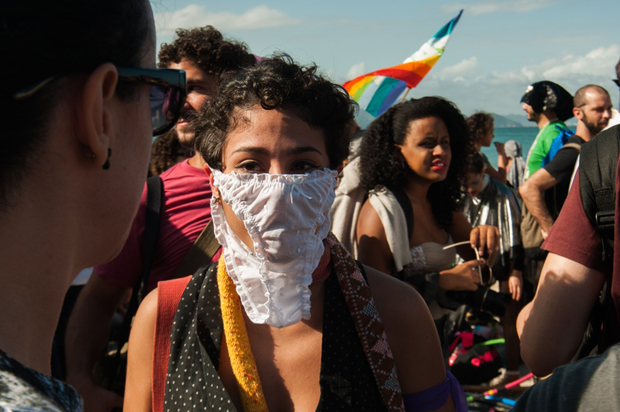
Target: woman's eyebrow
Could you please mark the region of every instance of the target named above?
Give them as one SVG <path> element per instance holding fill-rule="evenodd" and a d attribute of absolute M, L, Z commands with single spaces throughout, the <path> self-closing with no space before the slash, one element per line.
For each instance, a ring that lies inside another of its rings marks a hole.
<path fill-rule="evenodd" d="M 231 155 L 239 152 L 257 154 L 269 154 L 270 150 L 261 147 L 249 146 L 245 146 L 236 149 L 230 153 Z M 291 155 L 295 155 L 304 153 L 309 152 L 314 152 L 321 155 L 324 154 L 320 150 L 314 147 L 310 146 L 300 146 L 287 150 L 286 154 Z"/>

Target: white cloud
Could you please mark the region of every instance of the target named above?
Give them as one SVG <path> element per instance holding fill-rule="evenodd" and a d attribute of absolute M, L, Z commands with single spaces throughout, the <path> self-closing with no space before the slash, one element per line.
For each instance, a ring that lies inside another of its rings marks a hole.
<path fill-rule="evenodd" d="M 366 69 L 366 65 L 365 62 L 361 62 L 354 65 L 347 71 L 346 76 L 347 81 L 355 78 L 367 73 Z"/>
<path fill-rule="evenodd" d="M 282 11 L 276 10 L 263 5 L 250 9 L 240 15 L 228 12 L 224 12 L 214 13 L 207 11 L 205 7 L 197 4 L 191 4 L 184 8 L 173 12 L 168 12 L 156 13 L 155 19 L 158 36 L 168 36 L 174 33 L 177 28 L 187 28 L 198 27 L 206 25 L 212 25 L 221 31 L 236 30 L 251 30 L 278 27 L 300 25 L 301 19 L 292 18 Z"/>
<path fill-rule="evenodd" d="M 507 1 L 483 1 L 471 4 L 461 4 L 463 3 L 451 4 L 442 6 L 443 10 L 450 13 L 465 9 L 466 12 L 476 15 L 505 11 L 522 12 L 526 12 L 541 8 L 546 7 L 556 2 L 555 0 L 509 0 Z"/>
<path fill-rule="evenodd" d="M 612 44 L 608 46 L 598 47 L 582 55 L 567 55 L 553 57 L 536 64 L 505 71 L 484 72 L 484 61 L 477 61 L 472 58 L 464 60 L 437 73 L 431 72 L 410 95 L 422 96 L 427 95 L 440 95 L 454 101 L 464 113 L 471 113 L 481 109 L 503 114 L 519 112 L 520 106 L 519 101 L 527 85 L 539 80 L 550 80 L 558 83 L 572 93 L 585 84 L 598 84 L 610 91 L 616 106 L 615 87 L 610 79 L 615 76 L 615 68 L 620 52 L 620 44 Z"/>
<path fill-rule="evenodd" d="M 463 79 L 463 75 L 476 73 L 477 63 L 477 59 L 474 55 L 470 58 L 462 61 L 452 66 L 445 68 L 439 72 L 439 76 L 443 79 L 448 79 L 453 78 L 454 80 L 457 76 Z"/>
<path fill-rule="evenodd" d="M 600 47 L 590 52 L 584 56 L 575 56 L 569 55 L 563 58 L 562 61 L 543 71 L 543 76 L 553 78 L 569 78 L 576 75 L 609 76 L 613 73 L 612 69 L 615 65 L 617 61 L 617 56 L 620 55 L 620 45 L 612 45 L 608 47 Z"/>

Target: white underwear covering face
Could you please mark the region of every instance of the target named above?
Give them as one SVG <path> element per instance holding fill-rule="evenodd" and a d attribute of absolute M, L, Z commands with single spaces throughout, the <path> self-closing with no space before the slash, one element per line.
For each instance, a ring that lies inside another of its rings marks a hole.
<path fill-rule="evenodd" d="M 312 281 L 312 273 L 318 265 L 324 251 L 323 241 L 328 235 L 330 228 L 329 211 L 334 200 L 337 172 L 329 169 L 324 169 L 305 174 L 226 174 L 213 169 L 214 185 L 219 191 L 221 199 L 230 206 L 235 214 L 244 224 L 253 243 L 254 253 L 233 233 L 227 221 L 221 204 L 212 199 L 211 207 L 215 236 L 221 245 L 228 274 L 236 285 L 236 289 L 247 315 L 253 323 L 284 327 L 310 318 L 310 285 Z"/>

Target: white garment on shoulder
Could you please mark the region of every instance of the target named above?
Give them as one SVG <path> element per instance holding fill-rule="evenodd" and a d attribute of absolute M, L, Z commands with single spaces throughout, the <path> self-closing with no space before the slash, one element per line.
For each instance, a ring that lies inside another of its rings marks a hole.
<path fill-rule="evenodd" d="M 409 240 L 406 217 L 398 201 L 392 192 L 384 186 L 378 186 L 369 193 L 369 199 L 370 203 L 377 213 L 381 221 L 385 231 L 389 247 L 392 253 L 397 272 L 399 272 L 412 261 L 409 245 Z"/>

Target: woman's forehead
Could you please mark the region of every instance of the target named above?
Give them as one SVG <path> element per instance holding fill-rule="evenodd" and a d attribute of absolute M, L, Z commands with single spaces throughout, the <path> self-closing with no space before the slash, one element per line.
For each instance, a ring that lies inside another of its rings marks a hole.
<path fill-rule="evenodd" d="M 238 146 L 262 147 L 275 149 L 282 145 L 289 147 L 302 146 L 314 147 L 325 153 L 325 140 L 323 132 L 312 127 L 292 111 L 279 109 L 266 110 L 258 105 L 252 108 L 244 110 L 238 108 L 236 115 L 237 120 L 234 128 L 228 135 L 224 154 L 235 151 Z"/>

